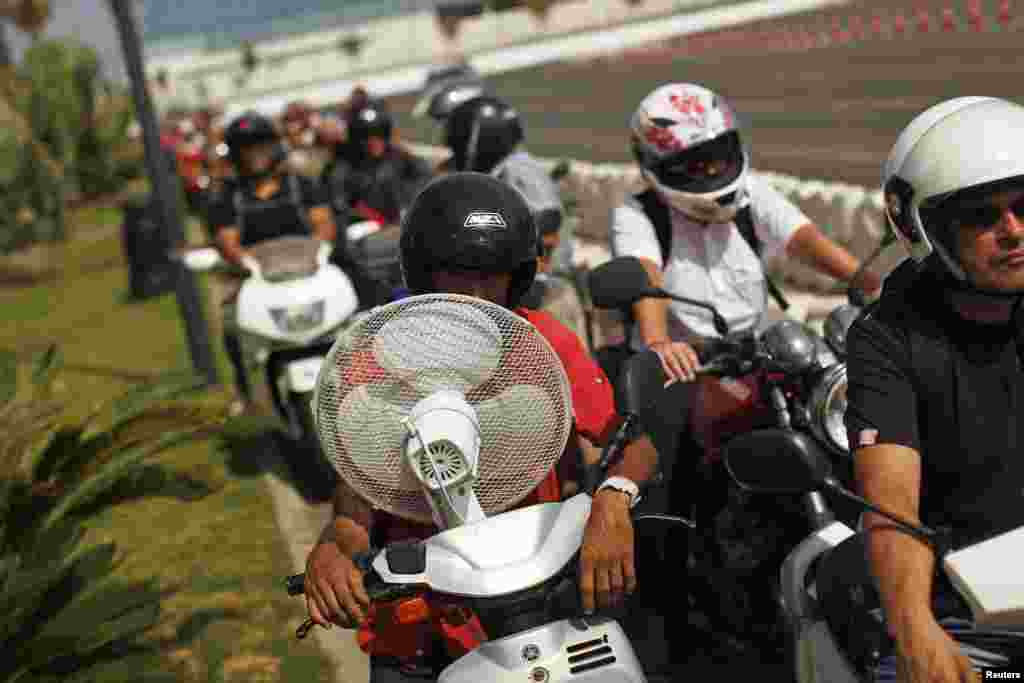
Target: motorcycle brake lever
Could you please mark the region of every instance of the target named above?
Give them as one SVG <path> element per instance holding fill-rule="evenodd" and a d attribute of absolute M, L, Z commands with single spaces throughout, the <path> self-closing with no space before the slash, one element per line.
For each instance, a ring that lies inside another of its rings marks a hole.
<path fill-rule="evenodd" d="M 296 629 L 295 636 L 296 634 L 296 639 L 301 640 L 305 639 L 313 627 L 316 625 L 312 618 L 308 618 Z"/>

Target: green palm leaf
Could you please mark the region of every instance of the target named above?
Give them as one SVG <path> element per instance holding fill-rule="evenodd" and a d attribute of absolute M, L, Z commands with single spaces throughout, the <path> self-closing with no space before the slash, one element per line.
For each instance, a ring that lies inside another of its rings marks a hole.
<path fill-rule="evenodd" d="M 43 524 L 43 529 L 47 529 L 80 506 L 84 506 L 113 487 L 128 470 L 130 466 L 143 461 L 165 450 L 180 445 L 196 438 L 199 430 L 193 429 L 169 433 L 161 437 L 154 442 L 134 447 L 110 460 L 96 473 L 67 494 L 47 516 Z"/>

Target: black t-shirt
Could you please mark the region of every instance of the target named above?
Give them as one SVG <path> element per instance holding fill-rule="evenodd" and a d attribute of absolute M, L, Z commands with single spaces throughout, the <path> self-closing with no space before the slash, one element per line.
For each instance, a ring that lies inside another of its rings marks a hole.
<path fill-rule="evenodd" d="M 318 181 L 299 175 L 286 175 L 281 177 L 280 188 L 276 194 L 266 200 L 254 196 L 251 184 L 231 179 L 213 199 L 208 209 L 208 219 L 210 227 L 214 234 L 222 227 L 235 226 L 241 230 L 241 245 L 248 246 L 270 239 L 290 235 L 309 236 L 311 231 L 307 211 L 313 207 L 329 205 L 328 190 Z"/>
<path fill-rule="evenodd" d="M 350 210 L 361 203 L 383 215 L 388 223 L 398 223 L 402 209 L 407 207 L 432 176 L 432 169 L 427 162 L 398 147 L 393 147 L 387 155 L 379 159 L 373 159 L 347 154 L 343 147 L 335 160 L 325 168 L 322 178 L 329 191 L 333 208 L 338 216 L 347 216 Z"/>
<path fill-rule="evenodd" d="M 852 326 L 847 340 L 849 385 L 846 424 L 852 449 L 873 444 L 897 444 L 918 450 L 922 459 L 921 517 L 923 524 L 951 529 L 955 546 L 967 545 L 1024 524 L 1024 463 L 1017 447 L 1018 424 L 1024 415 L 1024 380 L 1018 350 L 1016 325 L 986 325 L 964 320 L 951 309 L 943 295 L 943 286 L 931 275 L 917 273 L 909 260 L 888 278 L 882 298 Z"/>

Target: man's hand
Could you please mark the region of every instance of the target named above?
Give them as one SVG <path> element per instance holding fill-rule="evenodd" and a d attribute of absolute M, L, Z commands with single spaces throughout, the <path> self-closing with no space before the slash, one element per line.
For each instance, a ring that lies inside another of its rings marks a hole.
<path fill-rule="evenodd" d="M 968 659 L 962 652 L 959 646 L 937 622 L 931 614 L 895 629 L 898 653 L 898 678 L 901 683 L 973 683 L 981 678 L 973 671 Z"/>
<path fill-rule="evenodd" d="M 334 541 L 323 540 L 314 547 L 307 561 L 305 584 L 307 608 L 311 619 L 319 625 L 330 629 L 332 621 L 346 627 L 362 623 L 370 602 L 363 583 L 363 572 L 359 570 L 348 556 L 344 555 Z"/>
<path fill-rule="evenodd" d="M 872 271 L 866 269 L 861 272 L 859 276 L 850 282 L 851 286 L 861 290 L 868 298 L 875 298 L 879 293 L 882 286 L 882 281 L 880 277 Z"/>
<path fill-rule="evenodd" d="M 581 550 L 579 570 L 582 606 L 585 612 L 592 613 L 596 606 L 605 608 L 619 604 L 626 593 L 632 593 L 636 587 L 636 579 L 634 563 L 634 533 L 626 496 L 618 491 L 607 489 L 598 493 L 593 500 Z"/>
<path fill-rule="evenodd" d="M 670 383 L 674 381 L 688 382 L 696 379 L 696 371 L 701 365 L 699 358 L 693 347 L 683 341 L 676 342 L 669 340 L 664 340 L 648 344 L 649 348 L 655 351 L 660 359 L 664 370 L 670 379 Z"/>

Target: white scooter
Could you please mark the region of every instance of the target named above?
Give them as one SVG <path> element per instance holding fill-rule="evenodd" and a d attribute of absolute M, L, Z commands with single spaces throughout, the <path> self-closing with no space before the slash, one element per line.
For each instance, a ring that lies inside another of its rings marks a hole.
<path fill-rule="evenodd" d="M 871 680 L 871 670 L 884 656 L 894 653 L 894 644 L 886 630 L 880 598 L 866 561 L 864 536 L 840 521 L 825 520 L 787 556 L 781 569 L 781 602 L 789 627 L 791 661 L 797 683 L 858 683 Z M 762 493 L 801 495 L 814 491 L 828 492 L 890 519 L 899 529 L 919 538 L 937 550 L 941 566 L 972 613 L 977 626 L 1002 630 L 994 635 L 1013 652 L 1021 652 L 1024 641 L 1024 596 L 1014 564 L 1006 559 L 1020 556 L 1024 548 L 1024 527 L 950 553 L 938 531 L 912 523 L 875 506 L 844 488 L 832 474 L 828 459 L 818 445 L 800 433 L 792 433 L 783 448 L 772 429 L 741 435 L 726 447 L 724 457 L 729 473 L 742 489 Z M 995 661 L 1002 656 L 978 655 Z M 981 637 L 992 643 L 992 633 Z"/>
<path fill-rule="evenodd" d="M 292 438 L 310 452 L 319 452 L 319 442 L 313 422 L 310 404 L 319 370 L 337 332 L 351 321 L 358 308 L 358 299 L 350 278 L 338 267 L 329 262 L 333 245 L 308 237 L 288 236 L 262 242 L 251 248 L 242 263 L 248 274 L 233 302 L 225 304 L 224 323 L 238 329 L 245 355 L 264 371 L 276 412 Z M 230 267 L 214 247 L 186 250 L 181 256 L 186 267 L 195 272 Z M 333 470 L 318 454 L 316 467 L 333 476 Z"/>
<path fill-rule="evenodd" d="M 627 365 L 622 424 L 583 484 L 586 491 L 568 499 L 507 511 L 508 501 L 523 499 L 560 458 L 571 430 L 571 403 L 568 381 L 557 355 L 531 324 L 502 307 L 473 298 L 453 295 L 422 295 L 378 307 L 340 335 L 319 376 L 314 407 L 325 453 L 351 488 L 377 508 L 443 529 L 425 541 L 396 542 L 353 558 L 364 573 L 366 593 L 374 604 L 391 603 L 382 618 L 410 624 L 427 620 L 410 604 L 455 604 L 474 613 L 487 639 L 439 672 L 438 683 L 645 683 L 647 679 L 624 629 L 614 619 L 581 614 L 575 574 L 595 486 L 620 455 L 638 418 L 633 408 L 652 385 L 640 366 Z M 304 593 L 305 575 L 289 576 L 286 588 L 292 596 Z M 693 525 L 680 517 L 637 514 L 633 521 L 648 519 Z M 296 634 L 304 638 L 313 624 L 308 620 Z"/>

